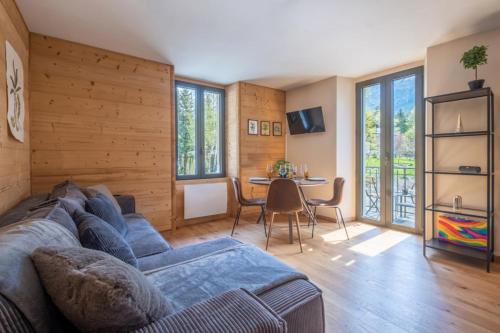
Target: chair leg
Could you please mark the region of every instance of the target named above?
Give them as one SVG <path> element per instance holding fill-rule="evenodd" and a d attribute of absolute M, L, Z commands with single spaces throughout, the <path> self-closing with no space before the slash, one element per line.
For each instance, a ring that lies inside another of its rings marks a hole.
<path fill-rule="evenodd" d="M 316 214 L 317 208 L 315 205 L 313 213 L 312 232 L 312 238 L 314 238 L 314 233 L 316 222 Z"/>
<path fill-rule="evenodd" d="M 300 248 L 301 253 L 303 253 L 302 245 L 301 240 L 300 228 L 299 223 L 299 217 L 297 212 L 295 213 L 296 219 L 296 225 L 298 237 Z"/>
<path fill-rule="evenodd" d="M 266 252 L 267 251 L 269 243 L 270 237 L 271 237 L 273 221 L 274 221 L 275 214 L 273 211 L 271 218 L 270 224 L 269 226 L 269 230 L 267 234 L 266 248 Z"/>
<path fill-rule="evenodd" d="M 261 220 L 263 217 L 263 212 L 261 209 L 261 212 L 257 220 L 256 224 L 259 224 Z"/>
<path fill-rule="evenodd" d="M 337 208 L 336 206 L 334 210 L 335 212 L 336 218 L 336 222 L 338 226 L 338 230 L 339 229 L 341 228 L 340 224 L 341 222 L 339 218 L 339 214 L 338 213 Z"/>
<path fill-rule="evenodd" d="M 342 212 L 340 208 L 341 207 L 337 207 L 338 210 L 340 214 L 343 226 L 344 227 L 347 238 L 349 241 L 349 238 L 345 223 Z"/>
<path fill-rule="evenodd" d="M 231 234 L 231 236 L 233 236 L 236 224 L 237 225 L 239 221 L 239 220 L 242 207 L 240 206 L 239 206 L 234 222 Z"/>
<path fill-rule="evenodd" d="M 263 223 L 264 227 L 265 235 L 267 238 L 267 227 L 266 218 L 265 207 L 263 206 L 261 206 Z"/>

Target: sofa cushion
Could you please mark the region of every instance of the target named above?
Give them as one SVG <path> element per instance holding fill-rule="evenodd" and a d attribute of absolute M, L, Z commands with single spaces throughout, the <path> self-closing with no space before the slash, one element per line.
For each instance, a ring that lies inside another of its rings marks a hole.
<path fill-rule="evenodd" d="M 77 238 L 79 238 L 77 228 L 72 218 L 68 213 L 62 206 L 60 202 L 56 201 L 52 206 L 43 206 L 35 210 L 29 212 L 26 217 L 27 219 L 32 218 L 37 218 L 48 219 L 53 221 L 63 226 L 67 229 Z"/>
<path fill-rule="evenodd" d="M 139 258 L 156 254 L 171 250 L 171 246 L 151 224 L 140 214 L 128 214 L 123 216 L 127 224 L 128 232 L 125 238 L 131 247 L 136 257 Z"/>
<path fill-rule="evenodd" d="M 0 228 L 20 221 L 24 219 L 24 218 L 31 208 L 39 205 L 47 201 L 49 194 L 47 193 L 43 193 L 39 194 L 35 194 L 23 200 L 0 216 Z"/>
<path fill-rule="evenodd" d="M 0 246 L 1 250 L 0 261 L 0 293 L 17 307 L 31 324 L 36 332 L 57 332 L 61 330 L 62 317 L 47 296 L 40 281 L 36 270 L 30 258 L 31 253 L 38 247 L 43 246 L 58 245 L 72 247 L 81 246 L 75 236 L 64 227 L 55 222 L 44 219 L 22 221 L 0 229 Z"/>
<path fill-rule="evenodd" d="M 324 308 L 321 290 L 309 281 L 299 279 L 281 285 L 257 295 L 260 299 L 282 317 L 287 322 L 288 332 L 325 332 L 324 323 Z"/>
<path fill-rule="evenodd" d="M 111 202 L 106 196 L 99 193 L 94 197 L 87 200 L 85 204 L 85 210 L 97 216 L 108 223 L 112 226 L 122 235 L 126 235 L 128 231 L 127 224 L 124 218 L 116 209 Z"/>
<path fill-rule="evenodd" d="M 103 252 L 83 248 L 43 247 L 38 249 L 31 255 L 47 292 L 61 311 L 76 327 L 85 332 L 124 332 L 144 326 L 165 316 L 172 312 L 168 301 L 155 286 L 150 283 L 140 271 Z"/>
<path fill-rule="evenodd" d="M 92 197 L 99 193 L 107 197 L 113 204 L 113 205 L 117 210 L 119 214 L 123 214 L 121 208 L 116 199 L 108 188 L 103 184 L 98 184 L 91 186 L 87 187 L 88 192 L 95 195 L 92 195 Z"/>
<path fill-rule="evenodd" d="M 252 245 L 241 244 L 185 262 L 160 268 L 156 270 L 145 272 L 146 277 L 161 290 L 163 294 L 168 296 L 173 308 L 177 311 L 230 290 L 241 288 L 257 294 L 296 279 L 308 279 L 305 275 L 299 272 L 258 248 Z"/>
<path fill-rule="evenodd" d="M 105 252 L 135 267 L 138 266 L 137 260 L 130 247 L 123 237 L 112 226 L 93 214 L 85 212 L 76 212 L 74 216 L 75 221 L 78 227 L 80 242 L 84 247 Z"/>
<path fill-rule="evenodd" d="M 195 244 L 178 248 L 168 251 L 149 256 L 138 258 L 138 263 L 140 271 L 146 271 L 191 260 L 228 248 L 233 247 L 242 243 L 230 237 L 224 237 L 220 238 Z"/>
<path fill-rule="evenodd" d="M 0 294 L 0 332 L 26 333 L 35 333 L 31 326 L 29 322 L 14 304 L 6 299 Z"/>

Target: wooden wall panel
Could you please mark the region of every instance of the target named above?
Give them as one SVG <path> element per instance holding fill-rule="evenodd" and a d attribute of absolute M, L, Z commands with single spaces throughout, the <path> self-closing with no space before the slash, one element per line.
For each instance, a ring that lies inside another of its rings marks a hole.
<path fill-rule="evenodd" d="M 2 213 L 26 197 L 30 195 L 30 108 L 29 99 L 30 95 L 29 86 L 29 33 L 24 21 L 13 0 L 0 0 L 0 114 L 0 213 Z M 9 131 L 7 120 L 7 85 L 5 77 L 5 43 L 6 39 L 10 42 L 23 62 L 24 68 L 24 96 L 25 110 L 26 114 L 24 123 L 25 135 L 24 143 L 15 140 Z"/>
<path fill-rule="evenodd" d="M 172 216 L 172 102 L 173 70 L 172 66 L 45 36 L 31 34 L 31 62 L 30 67 L 32 98 L 32 188 L 34 192 L 48 191 L 57 183 L 66 179 L 72 179 L 83 185 L 104 183 L 115 193 L 133 194 L 137 201 L 137 210 L 145 215 L 160 230 L 170 229 Z"/>
<path fill-rule="evenodd" d="M 285 158 L 285 92 L 275 89 L 264 87 L 242 82 L 239 85 L 239 106 L 240 110 L 239 115 L 240 128 L 239 147 L 239 176 L 242 182 L 243 194 L 249 198 L 256 197 L 265 197 L 267 193 L 267 187 L 263 186 L 257 186 L 248 184 L 249 177 L 254 176 L 266 176 L 266 164 L 275 164 L 277 160 Z M 256 136 L 247 134 L 247 127 L 248 119 L 254 119 L 259 120 L 259 133 L 260 131 L 260 121 L 270 121 L 272 127 L 272 122 L 282 122 L 282 136 L 273 136 L 271 131 L 271 136 Z"/>

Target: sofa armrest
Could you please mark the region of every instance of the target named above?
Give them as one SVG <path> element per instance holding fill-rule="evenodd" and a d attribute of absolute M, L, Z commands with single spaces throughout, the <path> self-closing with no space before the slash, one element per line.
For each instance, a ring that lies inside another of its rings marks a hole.
<path fill-rule="evenodd" d="M 230 332 L 249 333 L 286 333 L 286 322 L 271 309 L 251 293 L 241 289 L 230 291 L 194 305 L 181 311 L 163 318 L 133 332 L 138 333 L 191 333 L 195 332 L 218 333 Z"/>
<path fill-rule="evenodd" d="M 114 195 L 115 198 L 120 206 L 122 210 L 122 214 L 129 214 L 136 213 L 135 206 L 135 197 L 132 195 Z"/>

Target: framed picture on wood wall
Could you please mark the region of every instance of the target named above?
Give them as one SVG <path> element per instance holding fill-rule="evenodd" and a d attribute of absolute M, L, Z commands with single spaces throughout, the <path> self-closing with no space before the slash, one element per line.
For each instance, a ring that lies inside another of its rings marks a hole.
<path fill-rule="evenodd" d="M 281 136 L 282 134 L 282 123 L 280 122 L 273 122 L 273 136 Z"/>
<path fill-rule="evenodd" d="M 248 135 L 258 135 L 258 120 L 256 120 L 248 119 Z"/>
<path fill-rule="evenodd" d="M 263 136 L 270 136 L 270 130 L 271 132 L 270 125 L 270 121 L 261 121 L 260 124 L 260 134 Z"/>

